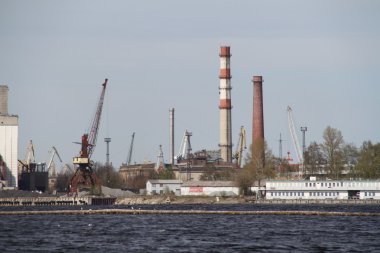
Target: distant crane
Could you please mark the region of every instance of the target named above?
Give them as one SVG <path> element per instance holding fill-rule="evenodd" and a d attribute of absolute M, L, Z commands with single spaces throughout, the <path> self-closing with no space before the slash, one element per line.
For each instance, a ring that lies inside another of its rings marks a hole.
<path fill-rule="evenodd" d="M 54 176 L 56 174 L 55 169 L 55 167 L 54 169 L 52 165 L 55 156 L 56 154 L 59 159 L 61 163 L 62 161 L 62 160 L 56 148 L 53 146 L 49 152 L 50 154 L 51 152 L 51 156 L 47 164 L 47 171 L 50 173 L 48 174 Z"/>
<path fill-rule="evenodd" d="M 295 150 L 296 150 L 296 156 L 299 164 L 302 164 L 303 162 L 303 158 L 297 135 L 295 129 L 292 113 L 292 109 L 289 105 L 287 108 L 288 116 L 288 120 L 289 128 L 293 142 Z"/>
<path fill-rule="evenodd" d="M 91 127 L 90 132 L 82 135 L 81 142 L 81 150 L 79 156 L 73 158 L 73 164 L 77 167 L 75 172 L 73 176 L 70 181 L 69 189 L 69 193 L 73 193 L 77 192 L 81 188 L 97 188 L 98 191 L 100 191 L 100 181 L 94 172 L 92 167 L 92 163 L 90 159 L 94 151 L 96 144 L 99 127 L 104 99 L 108 79 L 104 80 L 106 81 L 102 85 L 102 89 L 100 97 L 98 103 L 97 108 Z"/>
<path fill-rule="evenodd" d="M 130 145 L 128 154 L 126 163 L 127 165 L 127 166 L 131 165 L 132 156 L 133 148 L 135 133 L 136 132 L 133 132 Z"/>
<path fill-rule="evenodd" d="M 157 161 L 155 167 L 156 170 L 163 169 L 165 168 L 164 159 L 162 147 L 162 145 L 159 145 L 159 154 L 157 158 Z"/>
<path fill-rule="evenodd" d="M 239 135 L 239 139 L 236 151 L 233 158 L 234 158 L 238 167 L 241 167 L 242 159 L 243 155 L 243 151 L 247 148 L 246 145 L 246 137 L 245 130 L 244 126 L 241 126 L 240 132 Z"/>
<path fill-rule="evenodd" d="M 31 162 L 35 162 L 35 157 L 34 146 L 32 141 L 31 139 L 27 147 L 27 151 L 25 160 L 25 164 L 29 165 Z"/>
<path fill-rule="evenodd" d="M 185 159 L 189 159 L 192 150 L 191 145 L 190 138 L 192 135 L 192 133 L 185 130 L 184 136 L 183 137 L 178 155 L 177 154 L 176 159 L 177 161 Z"/>

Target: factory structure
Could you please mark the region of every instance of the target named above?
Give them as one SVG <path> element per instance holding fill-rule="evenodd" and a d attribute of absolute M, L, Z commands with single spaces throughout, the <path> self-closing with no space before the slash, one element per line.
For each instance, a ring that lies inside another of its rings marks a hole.
<path fill-rule="evenodd" d="M 193 151 L 191 147 L 191 140 L 192 132 L 185 129 L 178 153 L 175 155 L 175 142 L 174 137 L 175 127 L 175 108 L 169 108 L 169 163 L 165 166 L 172 169 L 175 180 L 190 181 L 199 181 L 204 173 L 211 168 L 215 171 L 234 170 L 241 167 L 243 152 L 246 147 L 245 130 L 242 125 L 240 135 L 236 151 L 233 153 L 232 132 L 232 125 L 231 72 L 230 66 L 231 52 L 229 46 L 221 46 L 219 53 L 220 66 L 219 71 L 219 139 L 218 149 L 214 150 L 207 150 Z M 120 167 L 119 172 L 125 182 L 132 182 L 134 178 L 139 178 L 144 177 L 148 179 L 150 175 L 156 171 L 155 166 L 151 163 L 131 165 L 128 161 Z M 259 93 L 255 88 L 254 94 L 259 97 L 259 102 L 254 101 L 254 118 L 253 123 L 255 126 L 254 135 L 257 140 L 264 141 L 263 109 L 262 92 L 262 76 L 254 76 L 255 84 L 260 85 Z M 133 147 L 131 142 L 130 153 Z"/>
<path fill-rule="evenodd" d="M 131 164 L 135 134 L 133 133 L 127 160 L 118 170 L 125 183 L 141 177 L 148 179 L 153 173 L 163 169 L 171 168 L 175 179 L 185 181 L 200 181 L 204 173 L 211 168 L 215 172 L 227 170 L 235 170 L 241 167 L 243 152 L 246 147 L 245 134 L 245 128 L 241 126 L 240 138 L 236 146 L 236 151 L 233 151 L 232 133 L 231 58 L 231 51 L 229 46 L 221 46 L 219 50 L 219 100 L 219 142 L 215 150 L 203 150 L 193 151 L 191 147 L 191 131 L 185 130 L 178 153 L 175 149 L 175 107 L 169 109 L 169 155 L 168 164 L 165 164 L 161 144 L 157 163 Z M 51 165 L 55 155 L 59 156 L 55 148 L 49 163 L 40 163 L 45 167 L 39 170 L 34 158 L 22 160 L 18 159 L 18 116 L 8 114 L 8 86 L 0 85 L 0 163 L 2 184 L 6 186 L 31 190 L 35 189 L 32 177 L 32 173 L 44 172 L 43 187 L 36 187 L 46 189 L 45 184 L 48 172 L 50 177 L 52 169 Z M 97 183 L 97 179 L 93 178 L 94 173 L 86 173 L 93 170 L 87 168 L 90 156 L 95 145 L 107 80 L 106 78 L 102 91 L 97 110 L 91 128 L 91 132 L 82 136 L 82 148 L 79 156 L 74 158 L 73 163 L 81 168 L 76 171 L 70 187 L 75 188 L 78 182 L 89 181 L 88 186 Z M 262 83 L 262 76 L 253 76 L 254 90 L 252 143 L 264 143 L 264 129 Z M 107 164 L 109 164 L 109 148 L 107 148 Z M 109 144 L 111 138 L 105 138 L 105 143 Z M 261 160 L 265 161 L 262 152 Z M 28 173 L 27 177 L 21 173 Z M 18 167 L 19 162 L 22 168 Z"/>
<path fill-rule="evenodd" d="M 0 151 L 0 167 L 1 185 L 11 187 L 18 187 L 18 122 L 18 116 L 9 114 L 8 109 L 8 95 L 9 89 L 7 85 L 0 85 Z"/>

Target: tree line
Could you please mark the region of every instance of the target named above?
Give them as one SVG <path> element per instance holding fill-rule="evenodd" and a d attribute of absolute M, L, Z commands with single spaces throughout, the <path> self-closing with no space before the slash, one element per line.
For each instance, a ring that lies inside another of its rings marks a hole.
<path fill-rule="evenodd" d="M 371 141 L 364 141 L 360 148 L 351 143 L 346 143 L 340 130 L 328 126 L 323 133 L 323 143 L 311 142 L 306 149 L 304 155 L 304 163 L 301 168 L 297 166 L 291 165 L 287 159 L 281 159 L 275 156 L 267 146 L 265 142 L 252 145 L 245 159 L 245 165 L 240 170 L 232 169 L 219 170 L 212 165 L 207 165 L 200 180 L 229 180 L 236 181 L 241 188 L 247 190 L 255 181 L 259 184 L 266 179 L 289 179 L 291 174 L 295 175 L 298 170 L 302 170 L 302 177 L 306 178 L 310 176 L 318 176 L 325 179 L 380 179 L 380 143 L 373 144 Z M 113 188 L 144 188 L 145 184 L 148 179 L 175 179 L 174 172 L 170 166 L 164 170 L 154 171 L 147 177 L 141 176 L 127 182 L 124 182 L 117 171 L 111 166 L 105 166 L 101 164 L 96 164 L 94 168 L 103 185 Z M 58 174 L 57 185 L 57 191 L 66 191 L 70 179 L 73 174 L 67 173 Z"/>

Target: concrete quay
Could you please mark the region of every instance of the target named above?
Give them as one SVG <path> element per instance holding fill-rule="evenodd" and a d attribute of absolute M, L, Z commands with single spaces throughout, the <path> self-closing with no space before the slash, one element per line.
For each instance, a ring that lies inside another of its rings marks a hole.
<path fill-rule="evenodd" d="M 114 205 L 116 198 L 94 197 L 88 197 L 16 197 L 0 198 L 0 206 L 57 206 L 78 205 Z"/>

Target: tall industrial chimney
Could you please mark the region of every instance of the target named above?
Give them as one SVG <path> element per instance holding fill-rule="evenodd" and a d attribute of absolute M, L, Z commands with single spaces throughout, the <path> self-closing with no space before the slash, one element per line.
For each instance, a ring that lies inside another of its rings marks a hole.
<path fill-rule="evenodd" d="M 8 115 L 8 93 L 9 89 L 7 85 L 0 85 L 0 115 Z"/>
<path fill-rule="evenodd" d="M 262 76 L 253 76 L 253 87 L 254 85 L 253 94 L 253 116 L 252 139 L 252 157 L 260 158 L 264 165 L 265 160 L 264 139 L 264 125 L 263 102 L 262 82 L 263 82 Z"/>
<path fill-rule="evenodd" d="M 222 46 L 220 49 L 220 76 L 219 74 L 220 82 L 219 90 L 220 98 L 220 142 L 219 144 L 221 152 L 221 157 L 224 162 L 232 163 L 232 135 L 231 112 L 231 86 L 230 63 L 230 59 L 231 55 L 229 46 Z"/>
<path fill-rule="evenodd" d="M 169 136 L 170 134 L 170 151 L 169 153 L 170 157 L 170 161 L 172 165 L 172 169 L 174 166 L 174 132 L 174 113 L 175 109 L 174 108 L 170 108 L 169 111 L 170 131 Z"/>

